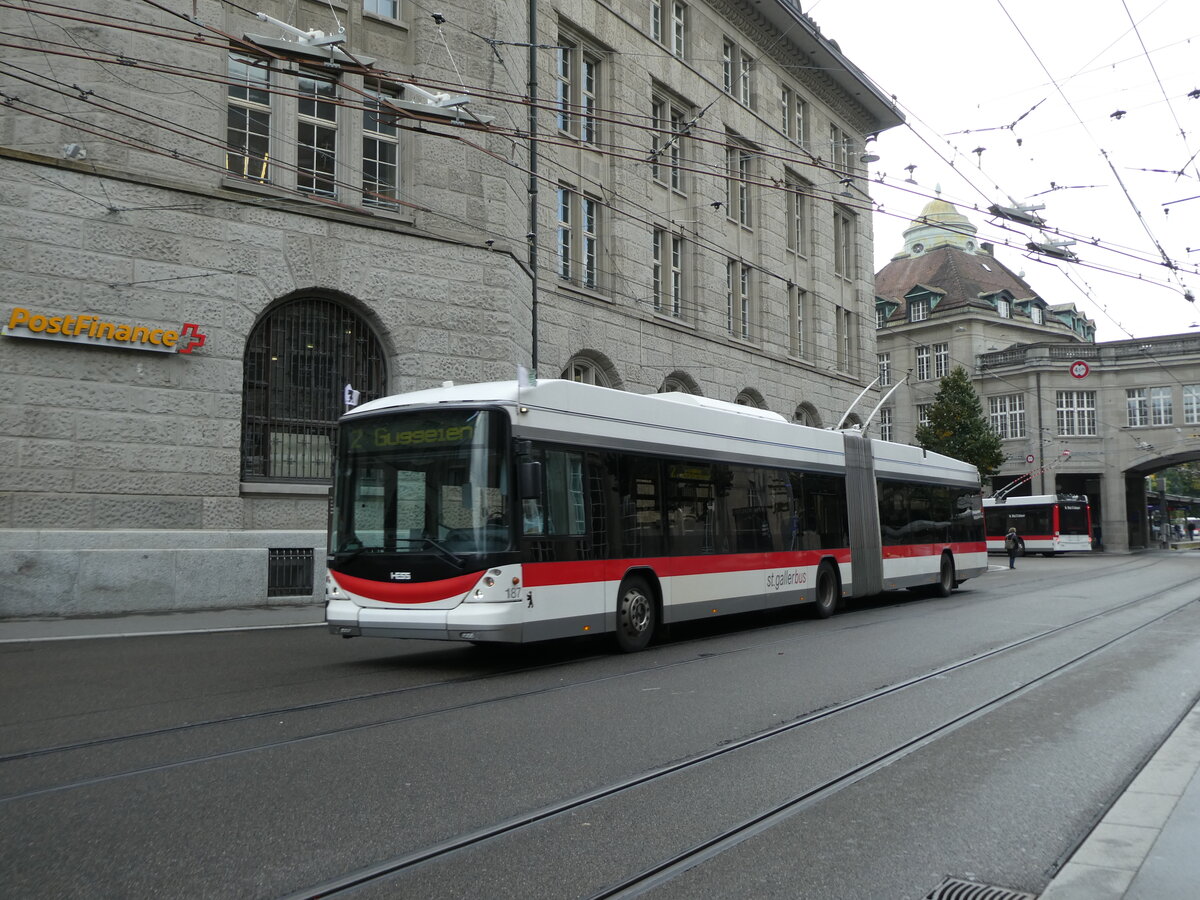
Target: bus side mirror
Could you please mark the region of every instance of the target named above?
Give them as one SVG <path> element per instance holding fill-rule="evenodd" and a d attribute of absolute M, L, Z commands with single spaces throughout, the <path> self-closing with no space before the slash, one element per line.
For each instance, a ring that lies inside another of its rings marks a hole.
<path fill-rule="evenodd" d="M 523 461 L 518 464 L 518 483 L 520 499 L 525 500 L 534 499 L 540 501 L 542 494 L 541 461 Z"/>

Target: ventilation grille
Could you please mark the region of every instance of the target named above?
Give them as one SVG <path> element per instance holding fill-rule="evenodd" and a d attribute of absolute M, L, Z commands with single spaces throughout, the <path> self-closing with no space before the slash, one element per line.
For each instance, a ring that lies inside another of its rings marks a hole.
<path fill-rule="evenodd" d="M 979 883 L 956 878 L 948 877 L 925 896 L 922 900 L 1035 900 L 1034 894 Z"/>
<path fill-rule="evenodd" d="M 311 596 L 314 590 L 314 552 L 312 548 L 270 548 L 268 552 L 268 597 L 288 597 Z"/>

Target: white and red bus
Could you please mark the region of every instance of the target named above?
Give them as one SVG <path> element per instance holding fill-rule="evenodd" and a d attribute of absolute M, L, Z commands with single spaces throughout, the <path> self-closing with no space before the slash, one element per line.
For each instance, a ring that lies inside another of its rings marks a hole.
<path fill-rule="evenodd" d="M 927 587 L 945 596 L 962 580 L 987 571 L 979 475 L 973 466 L 917 448 L 793 424 L 777 414 L 686 394 L 643 395 L 554 379 L 531 386 L 510 382 L 445 387 L 371 401 L 349 412 L 339 423 L 328 561 L 326 621 L 334 634 L 479 642 L 519 642 L 610 632 L 624 651 L 641 650 L 663 624 L 806 602 L 822 617 L 833 614 L 842 598 L 876 594 L 885 589 Z"/>
<path fill-rule="evenodd" d="M 988 498 L 983 501 L 988 547 L 989 552 L 1005 552 L 1004 539 L 1010 527 L 1016 527 L 1019 541 L 1019 553 L 1041 553 L 1049 557 L 1061 552 L 1090 551 L 1094 548 L 1088 497 L 1066 494 L 1050 495 L 1012 496 L 999 500 Z"/>

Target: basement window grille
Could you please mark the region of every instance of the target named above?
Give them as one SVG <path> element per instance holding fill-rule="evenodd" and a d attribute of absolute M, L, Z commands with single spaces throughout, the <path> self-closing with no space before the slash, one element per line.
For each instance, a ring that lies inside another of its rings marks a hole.
<path fill-rule="evenodd" d="M 314 551 L 310 548 L 269 548 L 268 553 L 268 597 L 288 597 L 311 596 L 314 590 Z"/>

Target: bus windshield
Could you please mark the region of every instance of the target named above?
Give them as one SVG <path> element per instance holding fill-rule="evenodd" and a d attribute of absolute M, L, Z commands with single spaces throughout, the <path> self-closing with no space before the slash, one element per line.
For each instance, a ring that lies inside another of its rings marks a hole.
<path fill-rule="evenodd" d="M 512 505 L 509 490 L 506 418 L 498 411 L 449 409 L 393 413 L 343 423 L 339 433 L 331 549 L 338 560 L 374 552 L 399 553 L 437 553 L 457 562 L 461 555 L 507 550 L 513 543 Z"/>

